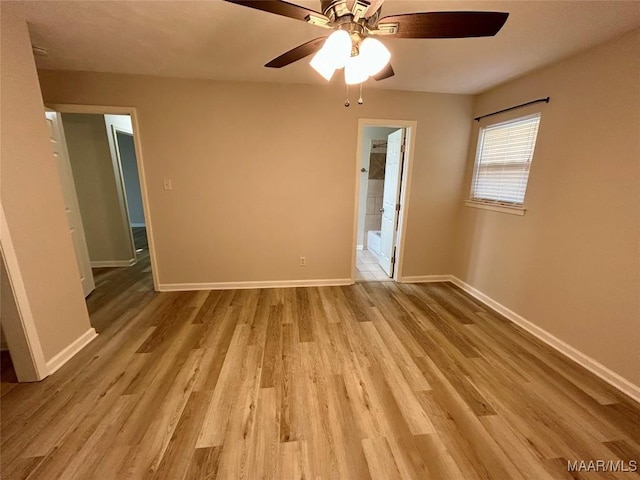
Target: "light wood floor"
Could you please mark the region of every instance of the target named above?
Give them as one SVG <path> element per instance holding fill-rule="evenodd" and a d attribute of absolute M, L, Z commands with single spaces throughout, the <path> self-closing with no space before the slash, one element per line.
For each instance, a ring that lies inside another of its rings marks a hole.
<path fill-rule="evenodd" d="M 58 372 L 38 384 L 17 384 L 3 368 L 1 399 L 1 470 L 3 479 L 292 479 L 463 479 L 638 478 L 637 474 L 568 474 L 567 460 L 638 460 L 640 455 L 640 407 L 449 284 L 398 285 L 392 282 L 362 282 L 355 286 L 174 293 L 154 293 L 150 288 L 148 265 L 142 259 L 137 268 L 100 272 L 97 290 L 88 301 L 92 319 L 101 329 L 100 336 Z"/>

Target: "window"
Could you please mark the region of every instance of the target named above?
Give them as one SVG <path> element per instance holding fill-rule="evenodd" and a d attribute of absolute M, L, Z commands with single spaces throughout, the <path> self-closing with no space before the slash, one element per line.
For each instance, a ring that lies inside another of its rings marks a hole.
<path fill-rule="evenodd" d="M 530 167 L 532 161 L 541 113 L 537 113 L 505 122 L 484 127 L 480 130 L 471 193 L 471 201 L 499 206 L 512 207 L 523 207 Z"/>

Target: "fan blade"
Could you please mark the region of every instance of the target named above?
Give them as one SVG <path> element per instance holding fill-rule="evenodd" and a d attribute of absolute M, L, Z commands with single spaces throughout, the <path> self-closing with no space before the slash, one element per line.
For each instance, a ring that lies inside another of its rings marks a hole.
<path fill-rule="evenodd" d="M 296 47 L 274 59 L 265 65 L 265 67 L 274 68 L 281 68 L 317 52 L 322 46 L 327 37 L 319 37 Z"/>
<path fill-rule="evenodd" d="M 380 81 L 390 77 L 394 76 L 394 71 L 390 63 L 388 63 L 386 67 L 385 67 L 377 74 L 372 77 L 377 81 Z"/>
<path fill-rule="evenodd" d="M 426 13 L 418 13 L 397 15 L 385 17 L 379 20 L 378 28 L 384 24 L 397 24 L 398 28 L 396 33 L 389 35 L 398 38 L 459 38 L 493 36 L 500 30 L 506 21 L 510 13 L 498 12 L 430 12 Z"/>
<path fill-rule="evenodd" d="M 324 17 L 321 13 L 310 10 L 300 6 L 283 1 L 275 0 L 247 0 L 224 0 L 228 2 L 271 13 L 299 20 L 306 21 L 306 19 L 310 14 L 312 15 Z"/>

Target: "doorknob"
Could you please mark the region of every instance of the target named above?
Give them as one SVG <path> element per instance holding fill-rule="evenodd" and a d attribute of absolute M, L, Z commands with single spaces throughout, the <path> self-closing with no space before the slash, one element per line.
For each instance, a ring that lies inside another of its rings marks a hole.
<path fill-rule="evenodd" d="M 383 213 L 384 213 L 384 208 L 380 208 L 380 212 Z"/>

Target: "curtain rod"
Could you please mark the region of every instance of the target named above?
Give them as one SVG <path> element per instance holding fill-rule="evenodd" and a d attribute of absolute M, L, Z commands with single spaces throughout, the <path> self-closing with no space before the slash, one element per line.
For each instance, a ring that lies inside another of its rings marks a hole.
<path fill-rule="evenodd" d="M 545 103 L 549 103 L 551 97 L 545 97 L 547 98 L 542 98 L 518 105 L 494 112 L 477 117 L 474 118 L 475 121 L 479 121 L 484 118 L 502 113 L 534 104 L 543 102 Z"/>

